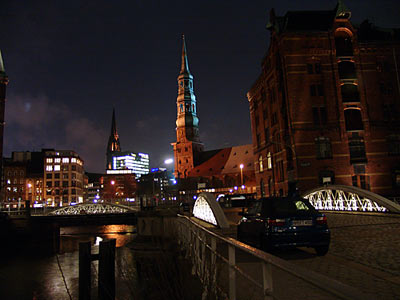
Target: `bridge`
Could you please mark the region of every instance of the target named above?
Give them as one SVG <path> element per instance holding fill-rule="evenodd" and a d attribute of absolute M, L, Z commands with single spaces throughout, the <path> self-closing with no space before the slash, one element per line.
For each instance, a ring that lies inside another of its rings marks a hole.
<path fill-rule="evenodd" d="M 317 210 L 338 211 L 367 212 L 393 212 L 398 213 L 400 212 L 400 208 L 399 204 L 386 198 L 372 192 L 352 186 L 336 185 L 327 185 L 329 186 L 318 187 L 309 191 L 305 192 L 302 196 L 310 201 L 310 202 Z"/>
<path fill-rule="evenodd" d="M 58 224 L 58 226 L 72 226 L 95 225 L 116 225 L 120 224 L 135 225 L 137 220 L 137 215 L 138 211 L 135 207 L 131 207 L 110 203 L 82 203 L 75 205 L 62 207 L 42 215 L 34 215 L 31 217 L 32 221 L 39 223 L 49 223 Z"/>
<path fill-rule="evenodd" d="M 89 214 L 89 215 L 110 214 L 121 214 L 126 213 L 133 212 L 137 211 L 137 208 L 117 204 L 109 203 L 82 203 L 75 205 L 62 207 L 53 211 L 48 213 L 47 215 L 52 216 L 69 216 Z"/>
<path fill-rule="evenodd" d="M 376 255 L 384 250 L 384 257 L 391 257 L 395 253 L 385 254 L 391 250 L 377 249 L 383 244 L 389 248 L 392 240 L 396 241 L 397 231 L 400 226 L 400 216 L 394 213 L 400 213 L 400 205 L 379 195 L 357 188 L 337 185 L 317 188 L 302 194 L 318 209 L 327 211 L 328 221 L 333 224 L 331 252 L 344 255 L 345 260 L 329 255 L 323 258 L 316 258 L 316 268 L 310 266 L 310 256 L 305 263 L 292 262 L 259 250 L 236 240 L 235 236 L 234 225 L 227 226 L 227 220 L 211 194 L 203 193 L 198 196 L 193 209 L 193 215 L 201 221 L 180 214 L 174 221 L 173 235 L 192 264 L 192 273 L 197 274 L 204 286 L 205 295 L 216 295 L 223 298 L 236 299 L 370 299 L 376 299 L 374 293 L 381 295 L 400 295 L 400 288 L 394 288 L 392 283 L 387 280 L 391 275 L 366 266 L 364 260 L 361 265 L 349 260 L 360 256 L 360 252 L 365 252 L 365 256 Z M 338 260 L 343 266 L 343 270 L 354 275 L 354 280 L 344 280 L 343 275 L 331 273 L 339 267 Z M 382 242 L 381 228 L 394 235 L 386 242 Z M 385 280 L 385 289 L 372 288 L 377 280 Z M 374 236 L 366 241 L 359 239 L 364 235 L 374 231 Z M 322 275 L 320 272 L 321 266 L 330 271 Z M 348 249 L 346 254 L 346 246 L 359 249 L 353 254 L 354 249 Z M 371 282 L 361 289 L 362 281 Z M 355 212 L 358 214 L 340 214 L 340 212 Z M 373 263 L 369 258 L 366 265 Z M 335 212 L 332 216 L 328 211 Z M 392 282 L 399 284 L 398 280 Z"/>

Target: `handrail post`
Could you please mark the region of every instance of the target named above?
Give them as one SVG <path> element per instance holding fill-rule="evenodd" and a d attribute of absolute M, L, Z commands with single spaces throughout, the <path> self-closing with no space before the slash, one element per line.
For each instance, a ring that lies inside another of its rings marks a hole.
<path fill-rule="evenodd" d="M 210 268 L 212 278 L 211 280 L 213 288 L 214 287 L 216 287 L 217 270 L 216 259 L 216 249 L 217 251 L 216 242 L 216 238 L 211 236 L 211 251 L 212 249 L 211 256 L 211 270 Z"/>
<path fill-rule="evenodd" d="M 202 240 L 201 245 L 201 274 L 202 278 L 204 278 L 206 271 L 206 263 L 205 250 L 206 236 L 205 232 L 202 232 L 201 236 Z"/>
<path fill-rule="evenodd" d="M 272 270 L 272 268 L 271 264 L 263 262 L 262 260 L 263 283 L 263 288 L 264 300 L 271 300 L 273 299 L 272 295 L 273 291 Z"/>
<path fill-rule="evenodd" d="M 235 262 L 235 247 L 229 244 L 228 246 L 229 260 L 229 299 L 232 300 L 236 300 L 236 279 L 235 268 L 234 268 L 236 263 Z"/>

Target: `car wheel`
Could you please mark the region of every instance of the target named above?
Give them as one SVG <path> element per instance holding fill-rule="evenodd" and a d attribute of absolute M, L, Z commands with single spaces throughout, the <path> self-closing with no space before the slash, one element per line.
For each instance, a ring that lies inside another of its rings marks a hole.
<path fill-rule="evenodd" d="M 329 249 L 329 245 L 324 245 L 326 246 L 319 246 L 315 247 L 316 254 L 319 256 L 323 256 L 327 254 Z"/>

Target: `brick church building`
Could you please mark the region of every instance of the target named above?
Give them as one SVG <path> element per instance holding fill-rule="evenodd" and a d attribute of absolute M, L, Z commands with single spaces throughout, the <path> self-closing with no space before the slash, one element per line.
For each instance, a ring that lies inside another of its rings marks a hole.
<path fill-rule="evenodd" d="M 193 77 L 189 70 L 185 39 L 183 38 L 181 71 L 177 79 L 178 83 L 177 110 L 176 131 L 177 141 L 172 144 L 174 152 L 175 170 L 175 176 L 181 184 L 182 189 L 199 190 L 207 190 L 213 192 L 226 192 L 246 194 L 255 193 L 255 181 L 252 144 L 243 145 L 220 149 L 205 151 L 199 135 L 199 120 L 197 112 L 193 83 Z"/>
<path fill-rule="evenodd" d="M 351 13 L 341 0 L 332 11 L 289 11 L 283 16 L 278 16 L 271 10 L 267 28 L 270 32 L 270 45 L 262 64 L 262 72 L 248 93 L 250 110 L 257 190 L 258 195 L 286 194 L 294 185 L 302 192 L 325 184 L 352 185 L 386 196 L 400 196 L 400 87 L 399 83 L 400 51 L 400 29 L 381 29 L 366 21 L 357 26 L 350 21 Z"/>

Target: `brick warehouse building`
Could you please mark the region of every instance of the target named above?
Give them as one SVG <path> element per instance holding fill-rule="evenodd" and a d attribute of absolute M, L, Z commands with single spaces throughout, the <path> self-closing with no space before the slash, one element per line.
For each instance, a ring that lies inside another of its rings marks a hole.
<path fill-rule="evenodd" d="M 351 13 L 340 0 L 332 11 L 289 11 L 283 16 L 276 16 L 272 8 L 268 27 L 271 33 L 269 49 L 262 63 L 262 72 L 248 93 L 251 119 L 253 145 L 258 195 L 286 194 L 295 182 L 301 193 L 326 183 L 357 186 L 385 196 L 398 196 L 400 192 L 400 87 L 399 83 L 400 41 L 400 29 L 380 29 L 365 21 L 357 27 L 350 22 Z"/>

